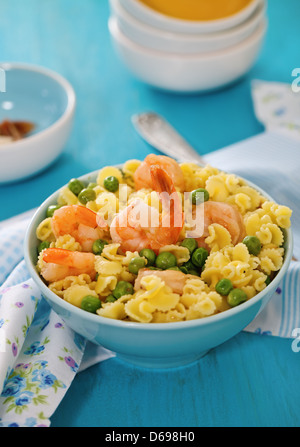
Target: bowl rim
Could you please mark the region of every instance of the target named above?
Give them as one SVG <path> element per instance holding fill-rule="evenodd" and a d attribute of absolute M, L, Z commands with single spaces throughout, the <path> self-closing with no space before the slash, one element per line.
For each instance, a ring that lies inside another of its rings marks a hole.
<path fill-rule="evenodd" d="M 45 67 L 33 64 L 18 62 L 1 62 L 0 67 L 7 71 L 12 70 L 27 71 L 41 74 L 53 80 L 63 88 L 67 96 L 67 104 L 63 113 L 55 122 L 45 129 L 18 141 L 0 145 L 0 157 L 2 152 L 9 150 L 10 153 L 17 152 L 24 150 L 24 147 L 31 143 L 38 143 L 39 140 L 49 136 L 53 132 L 64 126 L 72 117 L 76 106 L 76 95 L 74 89 L 68 80 L 55 71 Z"/>
<path fill-rule="evenodd" d="M 232 28 L 224 30 L 220 32 L 212 32 L 208 34 L 199 33 L 179 34 L 174 31 L 153 28 L 148 24 L 141 23 L 137 18 L 129 13 L 120 2 L 120 0 L 109 0 L 113 10 L 118 11 L 119 15 L 124 17 L 125 20 L 140 31 L 145 31 L 150 35 L 155 35 L 162 39 L 166 39 L 170 40 L 173 39 L 187 43 L 198 40 L 202 42 L 211 41 L 216 41 L 224 37 L 231 38 L 238 34 L 243 30 L 249 28 L 257 21 L 262 20 L 266 11 L 266 0 L 258 0 L 258 5 L 251 15 L 247 18 L 245 22 L 239 24 Z"/>
<path fill-rule="evenodd" d="M 216 31 L 220 31 L 235 25 L 240 22 L 254 11 L 258 4 L 259 0 L 252 0 L 243 8 L 234 14 L 227 17 L 211 20 L 202 20 L 195 21 L 182 19 L 167 15 L 160 12 L 137 0 L 126 0 L 128 5 L 131 5 L 132 8 L 144 15 L 154 22 L 151 23 L 155 26 L 154 23 L 168 24 L 175 27 L 178 26 L 188 28 L 191 30 L 200 27 L 206 32 L 210 32 L 210 30 Z"/>
<path fill-rule="evenodd" d="M 188 53 L 190 54 L 175 53 L 155 50 L 151 48 L 147 48 L 131 40 L 122 32 L 116 19 L 116 17 L 110 17 L 108 21 L 108 27 L 112 37 L 122 44 L 126 46 L 136 53 L 139 53 L 144 56 L 159 58 L 163 60 L 182 62 L 183 61 L 204 61 L 215 60 L 216 58 L 225 59 L 230 56 L 234 55 L 253 45 L 253 43 L 263 38 L 266 32 L 268 25 L 268 21 L 266 17 L 264 17 L 252 34 L 243 41 L 224 49 L 203 53 Z"/>
<path fill-rule="evenodd" d="M 58 189 L 53 193 L 39 206 L 31 220 L 26 232 L 23 246 L 24 248 L 24 260 L 31 277 L 39 288 L 43 296 L 77 317 L 78 317 L 86 322 L 97 323 L 104 326 L 112 326 L 120 328 L 127 328 L 138 331 L 143 330 L 155 331 L 156 330 L 166 330 L 191 329 L 195 327 L 204 326 L 229 319 L 240 313 L 243 313 L 261 301 L 271 288 L 275 290 L 289 267 L 293 254 L 293 235 L 291 227 L 285 230 L 286 239 L 285 241 L 286 245 L 283 265 L 269 285 L 263 290 L 253 297 L 240 305 L 214 315 L 208 317 L 191 320 L 165 323 L 143 323 L 111 319 L 87 312 L 65 301 L 54 293 L 48 287 L 43 281 L 37 271 L 33 262 L 30 257 L 29 249 L 31 236 L 35 233 L 37 226 L 41 221 L 40 216 L 50 204 L 55 204 L 60 190 L 68 184 L 65 184 Z M 260 187 L 238 175 L 238 177 L 244 180 L 247 184 L 255 189 L 268 199 L 276 203 L 274 199 Z M 100 169 L 90 172 L 78 177 L 80 180 L 89 181 L 96 177 Z M 112 165 L 113 167 L 122 168 L 123 164 Z"/>

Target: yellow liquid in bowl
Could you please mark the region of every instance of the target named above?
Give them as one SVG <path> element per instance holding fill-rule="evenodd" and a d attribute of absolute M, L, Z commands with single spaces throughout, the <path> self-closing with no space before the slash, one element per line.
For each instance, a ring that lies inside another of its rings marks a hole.
<path fill-rule="evenodd" d="M 157 11 L 165 15 L 185 20 L 202 21 L 216 20 L 228 17 L 237 13 L 250 4 L 253 0 L 139 0 L 140 2 Z"/>

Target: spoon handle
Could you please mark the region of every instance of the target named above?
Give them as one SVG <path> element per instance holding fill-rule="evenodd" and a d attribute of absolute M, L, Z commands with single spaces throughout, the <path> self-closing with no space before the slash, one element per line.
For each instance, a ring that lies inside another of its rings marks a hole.
<path fill-rule="evenodd" d="M 182 162 L 196 162 L 202 165 L 206 164 L 205 160 L 195 151 L 173 127 L 163 118 L 154 112 L 148 112 L 135 115 L 132 118 L 133 125 L 142 138 L 155 148 L 161 152 Z"/>

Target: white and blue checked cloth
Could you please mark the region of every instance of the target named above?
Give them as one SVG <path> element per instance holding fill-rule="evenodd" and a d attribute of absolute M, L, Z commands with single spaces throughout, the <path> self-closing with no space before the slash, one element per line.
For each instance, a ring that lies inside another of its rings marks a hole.
<path fill-rule="evenodd" d="M 76 373 L 96 363 L 114 356 L 111 352 L 85 341 L 66 326 L 63 321 L 50 308 L 42 297 L 37 287 L 30 278 L 23 259 L 23 239 L 33 211 L 0 223 L 0 394 L 0 426 L 49 426 L 51 416 L 63 398 Z M 206 156 L 207 162 L 226 171 L 235 173 L 253 182 L 265 190 L 281 204 L 289 206 L 293 210 L 292 225 L 294 236 L 294 257 L 300 260 L 300 128 L 300 94 L 296 98 L 289 85 L 254 81 L 252 90 L 256 116 L 262 121 L 266 128 L 264 133 Z M 300 333 L 300 291 L 300 262 L 293 261 L 287 273 L 267 306 L 245 330 L 259 334 L 291 338 Z"/>

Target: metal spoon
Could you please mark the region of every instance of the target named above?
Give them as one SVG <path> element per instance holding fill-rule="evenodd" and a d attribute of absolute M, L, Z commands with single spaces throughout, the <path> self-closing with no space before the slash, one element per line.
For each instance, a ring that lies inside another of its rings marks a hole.
<path fill-rule="evenodd" d="M 153 112 L 148 112 L 144 113 L 138 114 L 132 116 L 132 122 L 136 130 L 143 139 L 153 147 L 163 153 L 180 161 L 191 162 L 196 162 L 202 165 L 206 165 L 204 158 L 200 156 L 174 128 L 161 116 Z"/>

